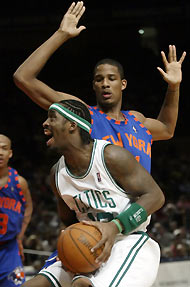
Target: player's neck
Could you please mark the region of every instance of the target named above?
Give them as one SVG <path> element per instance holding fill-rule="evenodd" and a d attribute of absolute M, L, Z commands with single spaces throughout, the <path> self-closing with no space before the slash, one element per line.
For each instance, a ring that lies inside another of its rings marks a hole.
<path fill-rule="evenodd" d="M 124 121 L 125 119 L 124 115 L 123 114 L 120 109 L 111 109 L 107 110 L 103 109 L 100 108 L 100 110 L 104 112 L 106 115 L 112 119 L 119 121 Z"/>
<path fill-rule="evenodd" d="M 0 178 L 6 177 L 8 174 L 9 169 L 8 166 L 4 166 L 6 167 L 0 167 Z"/>
<path fill-rule="evenodd" d="M 8 167 L 3 167 L 1 168 L 0 169 L 0 187 L 2 187 L 7 183 L 8 179 Z"/>
<path fill-rule="evenodd" d="M 90 164 L 93 147 L 93 142 L 87 145 L 83 145 L 83 148 L 76 149 L 76 147 L 74 152 L 70 153 L 64 155 L 65 159 L 65 162 L 70 173 L 76 176 L 80 176 L 84 175 L 87 171 L 89 167 Z"/>
<path fill-rule="evenodd" d="M 119 121 L 124 121 L 125 119 L 125 118 L 122 112 L 121 111 L 117 113 L 111 112 L 105 114 L 110 117 L 112 119 Z"/>
<path fill-rule="evenodd" d="M 112 106 L 106 106 L 108 107 L 99 105 L 96 106 L 109 117 L 112 119 L 116 120 L 121 121 L 125 120 L 125 116 L 124 118 L 122 111 L 121 113 L 121 105 L 119 104 L 117 105 L 115 105 L 111 107 Z"/>

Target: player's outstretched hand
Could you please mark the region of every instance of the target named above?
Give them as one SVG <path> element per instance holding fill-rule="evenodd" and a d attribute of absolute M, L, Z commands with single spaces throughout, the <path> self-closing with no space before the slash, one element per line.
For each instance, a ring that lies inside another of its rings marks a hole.
<path fill-rule="evenodd" d="M 157 68 L 165 81 L 170 85 L 173 86 L 179 85 L 182 79 L 182 74 L 181 67 L 186 55 L 186 52 L 183 52 L 181 57 L 178 62 L 177 60 L 176 49 L 175 45 L 169 45 L 169 49 L 168 58 L 167 60 L 165 53 L 162 51 L 161 52 L 163 62 L 165 69 L 165 71 L 159 67 L 157 67 Z"/>
<path fill-rule="evenodd" d="M 64 32 L 67 33 L 70 38 L 78 36 L 82 30 L 86 29 L 86 27 L 85 26 L 81 26 L 77 27 L 79 21 L 85 11 L 85 7 L 83 3 L 83 1 L 78 1 L 77 3 L 73 2 L 64 16 L 60 25 L 59 30 Z"/>

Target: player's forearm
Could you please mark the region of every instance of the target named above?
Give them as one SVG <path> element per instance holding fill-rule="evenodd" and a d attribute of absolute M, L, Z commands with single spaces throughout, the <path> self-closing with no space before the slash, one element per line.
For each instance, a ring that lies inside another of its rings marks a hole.
<path fill-rule="evenodd" d="M 31 203 L 27 205 L 25 211 L 22 223 L 21 231 L 20 232 L 17 236 L 17 239 L 21 239 L 22 241 L 25 232 L 27 228 L 29 223 L 30 223 L 33 209 L 32 203 Z"/>
<path fill-rule="evenodd" d="M 53 53 L 66 41 L 70 38 L 69 37 L 68 33 L 62 32 L 64 31 L 57 30 L 53 35 L 38 48 L 28 57 L 22 65 L 18 68 L 14 74 L 14 79 L 16 80 L 22 77 L 26 79 L 36 77 L 44 66 Z"/>
<path fill-rule="evenodd" d="M 175 129 L 177 121 L 178 115 L 179 104 L 180 86 L 178 85 L 174 85 L 172 86 L 168 86 L 168 87 L 164 101 L 164 102 L 161 109 L 157 119 L 165 125 L 168 134 L 168 138 L 170 138 L 173 136 Z"/>
<path fill-rule="evenodd" d="M 148 216 L 152 214 L 158 210 L 163 206 L 165 201 L 165 197 L 162 191 L 158 187 L 157 192 L 152 193 L 152 195 L 148 194 L 148 193 L 141 196 L 136 202 L 137 203 L 143 207 L 146 211 Z"/>
<path fill-rule="evenodd" d="M 152 199 L 149 194 L 146 194 L 140 197 L 141 198 L 134 203 L 132 203 L 130 207 L 126 210 L 117 215 L 115 219 L 113 220 L 118 229 L 118 231 L 127 234 L 134 230 L 144 222 L 147 220 L 148 215 L 152 214 L 162 207 L 165 201 L 163 193 L 162 194 L 161 190 L 158 196 L 156 196 L 156 200 Z"/>
<path fill-rule="evenodd" d="M 24 216 L 21 229 L 20 233 L 17 235 L 17 239 L 18 239 L 22 240 L 24 236 L 26 230 L 30 222 L 31 218 L 31 213 L 30 215 Z"/>

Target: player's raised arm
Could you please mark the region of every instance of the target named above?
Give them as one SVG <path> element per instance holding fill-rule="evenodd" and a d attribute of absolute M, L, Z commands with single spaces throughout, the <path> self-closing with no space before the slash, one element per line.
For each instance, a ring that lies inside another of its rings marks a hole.
<path fill-rule="evenodd" d="M 163 78 L 168 84 L 166 95 L 164 101 L 157 119 L 146 118 L 139 114 L 134 112 L 135 116 L 142 122 L 151 133 L 154 141 L 159 140 L 164 140 L 172 138 L 174 134 L 178 116 L 179 101 L 180 91 L 180 84 L 182 80 L 182 72 L 181 68 L 187 52 L 183 52 L 182 55 L 178 61 L 177 60 L 176 48 L 175 45 L 169 45 L 168 60 L 163 50 L 161 53 L 165 71 L 159 67 L 157 68 Z"/>
<path fill-rule="evenodd" d="M 157 119 L 163 126 L 163 137 L 157 135 L 154 140 L 165 139 L 165 135 L 166 133 L 166 139 L 173 137 L 177 121 L 178 116 L 179 102 L 180 90 L 180 86 L 182 79 L 182 64 L 186 56 L 186 52 L 183 52 L 179 60 L 177 60 L 176 48 L 175 45 L 170 45 L 169 47 L 168 60 L 163 51 L 161 53 L 163 62 L 165 69 L 165 71 L 159 67 L 157 68 L 164 80 L 168 83 L 168 87 L 164 101 Z"/>
<path fill-rule="evenodd" d="M 29 56 L 24 62 L 16 71 L 13 76 L 14 81 L 18 88 L 28 95 L 32 100 L 44 109 L 48 109 L 53 102 L 57 102 L 64 99 L 77 99 L 77 98 L 68 94 L 59 92 L 54 90 L 50 87 L 38 79 L 37 77 L 40 72 L 48 60 L 57 49 L 65 42 L 69 39 L 78 36 L 85 27 L 81 26 L 77 27 L 79 21 L 85 11 L 85 7 L 82 1 L 76 2 L 78 3 L 73 2 L 64 16 L 60 25 L 59 29 L 46 41 Z"/>

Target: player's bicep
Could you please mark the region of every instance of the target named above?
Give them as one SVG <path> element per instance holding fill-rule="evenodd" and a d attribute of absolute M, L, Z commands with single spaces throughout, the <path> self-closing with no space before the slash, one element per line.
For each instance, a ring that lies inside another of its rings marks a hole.
<path fill-rule="evenodd" d="M 171 138 L 171 133 L 169 130 L 169 126 L 162 121 L 161 121 L 158 119 L 150 118 L 146 118 L 143 114 L 136 111 L 130 111 L 148 130 L 151 134 L 154 141 L 161 140 L 165 140 Z"/>
<path fill-rule="evenodd" d="M 20 186 L 24 196 L 25 202 L 24 221 L 26 225 L 27 224 L 30 222 L 33 210 L 33 203 L 30 191 L 26 179 L 19 175 L 18 179 L 19 181 Z"/>
<path fill-rule="evenodd" d="M 130 152 L 123 148 L 112 145 L 110 148 L 111 148 L 111 153 L 109 148 L 108 150 L 107 148 L 106 164 L 112 176 L 119 186 L 121 187 L 128 193 L 133 197 L 135 198 L 143 194 L 148 190 L 149 190 L 149 185 L 152 185 L 153 181 L 151 176 L 150 175 L 142 165 L 138 163 L 134 157 Z"/>
<path fill-rule="evenodd" d="M 146 118 L 144 122 L 144 126 L 149 130 L 152 136 L 153 141 L 161 140 L 165 140 L 170 138 L 170 133 L 168 129 L 168 126 L 162 122 L 156 119 L 148 118 Z"/>
<path fill-rule="evenodd" d="M 19 176 L 19 183 L 25 199 L 26 203 L 26 207 L 30 206 L 30 207 L 32 211 L 33 206 L 32 199 L 28 184 L 26 180 L 26 179 L 21 176 Z"/>

